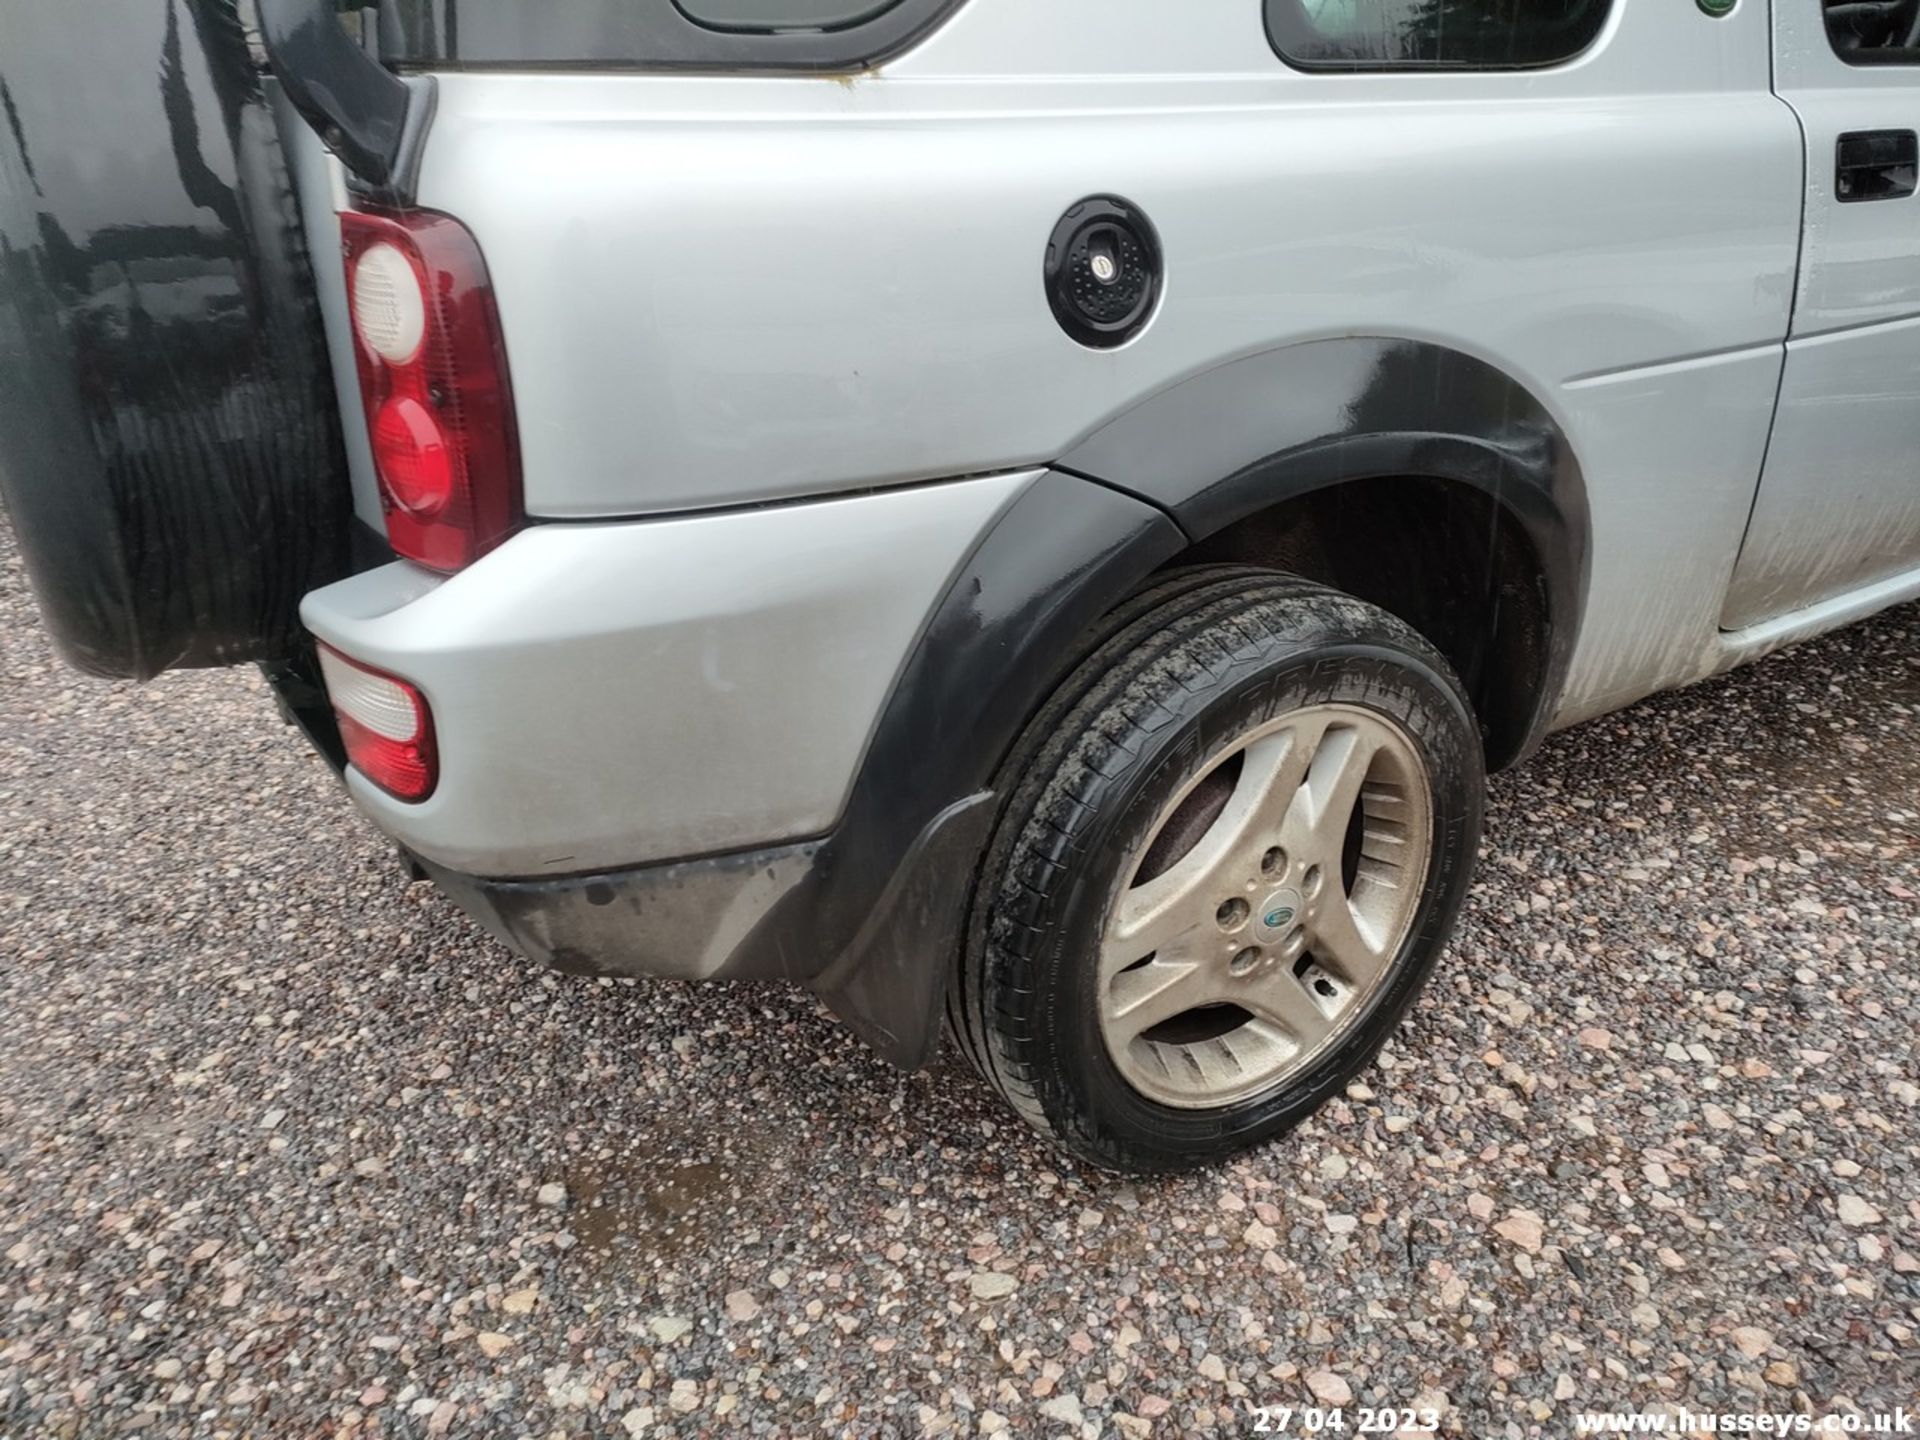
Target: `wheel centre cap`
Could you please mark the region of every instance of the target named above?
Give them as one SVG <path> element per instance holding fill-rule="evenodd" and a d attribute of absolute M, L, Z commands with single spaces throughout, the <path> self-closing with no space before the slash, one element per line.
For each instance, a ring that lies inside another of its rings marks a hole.
<path fill-rule="evenodd" d="M 1254 929 L 1258 939 L 1267 943 L 1274 943 L 1283 939 L 1291 932 L 1304 904 L 1303 899 L 1297 891 L 1284 888 L 1272 892 L 1261 902 L 1255 917 Z"/>

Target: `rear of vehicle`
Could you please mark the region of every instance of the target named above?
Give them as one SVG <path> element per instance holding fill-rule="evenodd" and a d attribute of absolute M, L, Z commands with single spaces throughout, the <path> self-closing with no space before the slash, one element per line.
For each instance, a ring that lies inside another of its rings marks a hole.
<path fill-rule="evenodd" d="M 1518 757 L 1552 725 L 1705 672 L 1763 450 L 1799 247 L 1800 136 L 1771 93 L 1765 10 L 1559 0 L 1530 9 L 1393 0 L 1188 4 L 1129 0 L 393 0 L 342 16 L 311 0 L 259 0 L 274 82 L 262 89 L 321 325 L 304 333 L 337 398 L 326 558 L 226 658 L 263 657 L 374 823 L 471 912 L 525 952 L 588 972 L 780 977 L 809 984 L 891 1059 L 922 1063 L 945 1026 L 1019 1111 L 1087 1157 L 1134 1168 L 1186 1164 L 1279 1132 L 1344 1083 L 1388 1035 L 1444 943 L 1471 873 L 1484 767 Z"/>

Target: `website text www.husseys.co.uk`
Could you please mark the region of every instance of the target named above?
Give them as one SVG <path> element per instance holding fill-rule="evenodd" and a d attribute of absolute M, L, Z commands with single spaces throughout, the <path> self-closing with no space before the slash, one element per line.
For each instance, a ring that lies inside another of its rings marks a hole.
<path fill-rule="evenodd" d="M 1631 1435 L 1636 1434 L 1772 1436 L 1920 1435 L 1920 1416 L 1899 1407 L 1891 1411 L 1873 1414 L 1832 1414 L 1820 1417 L 1790 1412 L 1661 1411 L 1657 1412 L 1592 1412 L 1574 1416 L 1576 1435 Z"/>

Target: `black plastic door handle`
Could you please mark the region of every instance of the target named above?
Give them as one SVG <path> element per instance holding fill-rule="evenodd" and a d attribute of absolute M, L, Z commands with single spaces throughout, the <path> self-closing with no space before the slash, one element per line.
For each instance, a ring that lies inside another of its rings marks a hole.
<path fill-rule="evenodd" d="M 1900 198 L 1915 194 L 1916 167 L 1920 162 L 1920 145 L 1913 130 L 1879 130 L 1842 133 L 1837 139 L 1835 192 L 1838 202 L 1849 203 Z"/>

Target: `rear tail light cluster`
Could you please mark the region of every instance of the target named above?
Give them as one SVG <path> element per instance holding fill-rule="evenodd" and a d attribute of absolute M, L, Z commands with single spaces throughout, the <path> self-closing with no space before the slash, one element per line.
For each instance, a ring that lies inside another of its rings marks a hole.
<path fill-rule="evenodd" d="M 318 649 L 320 664 L 349 762 L 380 788 L 402 801 L 419 802 L 431 796 L 437 782 L 438 764 L 431 713 L 424 695 L 410 683 L 351 659 L 323 644 Z"/>
<path fill-rule="evenodd" d="M 504 347 L 485 265 L 473 237 L 458 222 L 436 212 L 350 212 L 340 215 L 359 378 L 390 542 L 397 554 L 442 572 L 460 569 L 503 540 L 521 521 L 519 462 Z"/>

